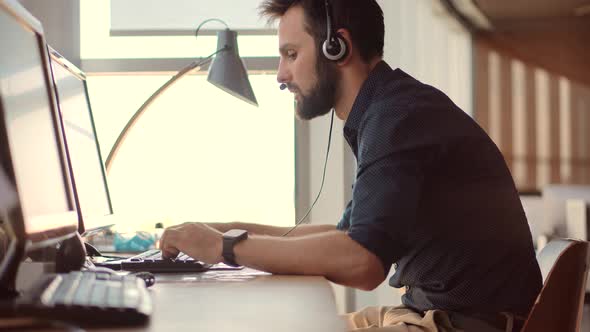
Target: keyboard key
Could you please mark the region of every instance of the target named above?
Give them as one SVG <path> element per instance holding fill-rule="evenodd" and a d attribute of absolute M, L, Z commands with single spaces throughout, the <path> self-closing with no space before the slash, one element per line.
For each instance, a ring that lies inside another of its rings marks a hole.
<path fill-rule="evenodd" d="M 97 282 L 92 289 L 89 300 L 88 304 L 96 307 L 101 308 L 105 307 L 107 288 L 107 287 L 106 283 L 101 282 Z"/>
<path fill-rule="evenodd" d="M 40 302 L 48 306 L 53 306 L 55 303 L 55 295 L 58 289 L 63 281 L 63 277 L 59 275 L 56 276 L 50 281 L 47 286 L 42 293 L 40 297 Z"/>
<path fill-rule="evenodd" d="M 112 285 L 108 288 L 106 304 L 107 304 L 107 307 L 114 308 L 121 307 L 123 302 L 124 302 L 124 294 L 121 283 L 112 283 Z"/>
<path fill-rule="evenodd" d="M 89 300 L 90 296 L 93 286 L 95 278 L 94 274 L 90 273 L 85 273 L 79 286 L 74 295 L 72 302 L 73 305 L 85 306 L 88 305 Z"/>
<path fill-rule="evenodd" d="M 132 288 L 126 288 L 124 291 L 123 306 L 127 308 L 132 308 L 136 307 L 139 303 L 140 298 L 140 294 L 139 290 Z"/>

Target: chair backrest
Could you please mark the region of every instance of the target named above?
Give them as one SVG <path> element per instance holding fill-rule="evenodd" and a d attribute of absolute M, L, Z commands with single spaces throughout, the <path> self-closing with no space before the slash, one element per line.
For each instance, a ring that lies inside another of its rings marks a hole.
<path fill-rule="evenodd" d="M 543 287 L 528 317 L 522 330 L 523 332 L 542 331 L 579 331 L 581 322 L 588 268 L 590 264 L 589 259 L 589 243 L 585 241 L 566 239 L 550 241 L 537 255 L 537 259 L 540 266 L 543 278 Z"/>

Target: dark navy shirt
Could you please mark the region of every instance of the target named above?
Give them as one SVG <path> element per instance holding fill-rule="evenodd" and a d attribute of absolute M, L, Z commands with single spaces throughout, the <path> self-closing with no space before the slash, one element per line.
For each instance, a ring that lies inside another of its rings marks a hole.
<path fill-rule="evenodd" d="M 384 62 L 380 62 L 365 81 L 355 101 L 344 128 L 344 135 L 357 160 L 357 170 L 352 200 L 348 205 L 338 226 L 339 230 L 347 230 L 348 236 L 379 257 L 387 275 L 393 263 L 396 269 L 389 282 L 392 287 L 406 287 L 407 291 L 401 300 L 405 305 L 420 311 L 438 309 L 468 313 L 486 313 L 506 311 L 524 315 L 529 311 L 542 285 L 540 270 L 536 260 L 530 230 L 512 177 L 500 151 L 483 130 L 442 92 L 418 81 L 399 69 L 393 70 Z"/>

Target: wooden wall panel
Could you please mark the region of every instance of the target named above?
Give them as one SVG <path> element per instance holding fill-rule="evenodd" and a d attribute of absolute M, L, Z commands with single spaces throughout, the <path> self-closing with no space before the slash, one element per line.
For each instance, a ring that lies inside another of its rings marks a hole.
<path fill-rule="evenodd" d="M 577 81 L 563 74 L 527 61 L 525 58 L 517 57 L 518 53 L 497 45 L 498 39 L 491 41 L 488 35 L 480 38 L 476 35 L 474 39 L 474 83 L 475 87 L 474 116 L 478 122 L 497 143 L 512 171 L 520 191 L 540 191 L 543 186 L 552 183 L 590 184 L 590 83 Z M 523 63 L 519 74 L 523 86 L 515 87 L 515 62 Z M 519 113 L 524 107 L 524 121 L 515 121 L 515 98 L 519 99 Z M 560 84 L 566 84 L 567 89 L 560 88 Z M 518 163 L 518 172 L 513 171 Z M 524 154 L 521 150 L 524 142 Z"/>

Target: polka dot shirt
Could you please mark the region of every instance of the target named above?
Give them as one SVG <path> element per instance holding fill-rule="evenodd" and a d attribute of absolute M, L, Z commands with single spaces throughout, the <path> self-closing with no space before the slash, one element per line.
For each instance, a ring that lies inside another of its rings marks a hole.
<path fill-rule="evenodd" d="M 393 264 L 395 271 L 389 282 L 394 288 L 405 287 L 407 291 L 401 300 L 404 304 L 420 311 L 436 309 L 469 313 L 486 313 L 506 311 L 524 315 L 528 312 L 541 288 L 541 275 L 535 256 L 530 230 L 511 175 L 500 151 L 483 130 L 442 92 L 413 78 L 399 69 L 393 70 L 384 62 L 380 62 L 363 84 L 345 124 L 344 135 L 357 160 L 357 170 L 352 199 L 346 208 L 338 227 L 380 259 L 387 274 Z"/>

